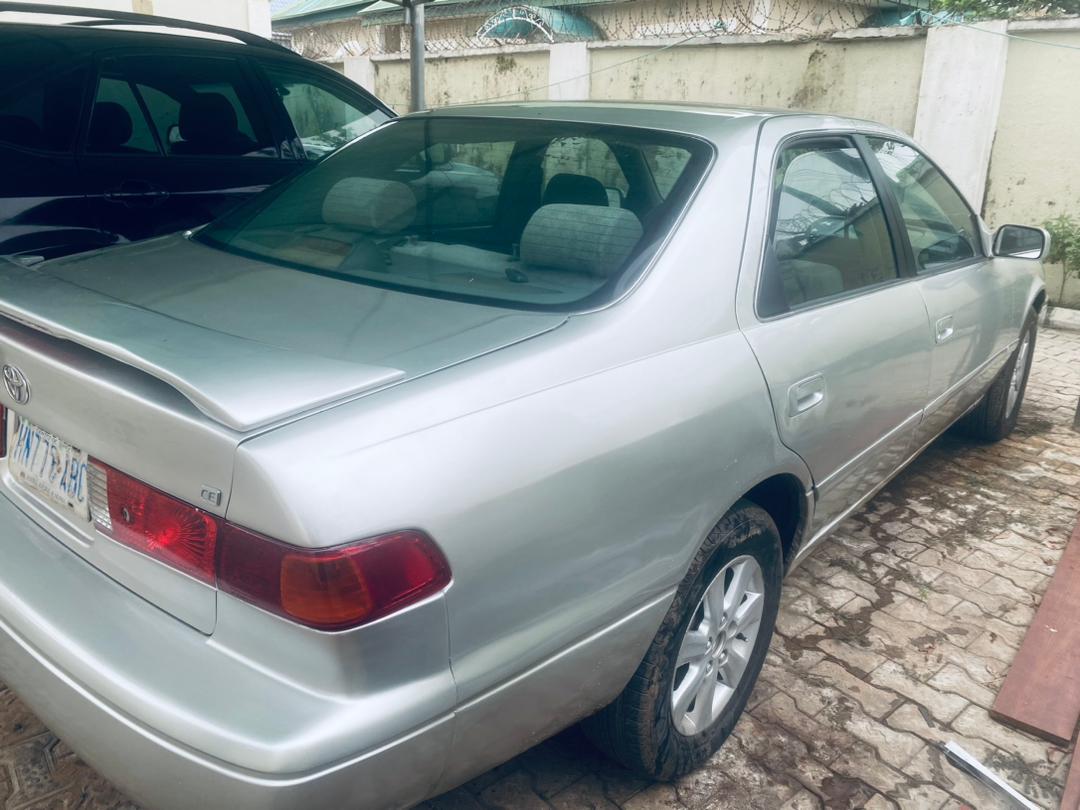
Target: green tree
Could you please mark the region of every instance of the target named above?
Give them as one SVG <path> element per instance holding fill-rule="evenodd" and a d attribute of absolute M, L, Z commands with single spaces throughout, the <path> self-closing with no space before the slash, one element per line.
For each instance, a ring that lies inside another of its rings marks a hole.
<path fill-rule="evenodd" d="M 1061 263 L 1063 269 L 1061 285 L 1057 300 L 1059 304 L 1063 299 L 1066 282 L 1070 276 L 1080 278 L 1080 221 L 1070 215 L 1063 214 L 1045 222 L 1044 226 L 1051 236 L 1051 250 L 1046 257 L 1047 261 Z"/>

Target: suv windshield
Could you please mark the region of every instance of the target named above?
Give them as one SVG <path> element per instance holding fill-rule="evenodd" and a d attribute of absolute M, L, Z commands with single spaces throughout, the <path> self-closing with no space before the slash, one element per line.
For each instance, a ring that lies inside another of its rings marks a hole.
<path fill-rule="evenodd" d="M 291 181 L 257 198 L 201 231 L 198 238 L 209 245 L 292 268 L 356 283 L 520 308 L 561 310 L 606 302 L 627 287 L 669 232 L 709 161 L 710 148 L 698 139 L 661 132 L 587 124 L 500 119 L 423 117 L 390 122 Z"/>

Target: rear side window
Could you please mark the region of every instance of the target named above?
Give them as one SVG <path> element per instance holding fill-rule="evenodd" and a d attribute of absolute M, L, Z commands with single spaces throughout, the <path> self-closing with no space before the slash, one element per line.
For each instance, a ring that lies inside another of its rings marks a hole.
<path fill-rule="evenodd" d="M 295 132 L 303 147 L 304 157 L 316 161 L 387 120 L 389 116 L 370 101 L 355 93 L 347 93 L 341 88 L 317 76 L 264 63 L 263 67 L 283 105 Z"/>
<path fill-rule="evenodd" d="M 825 299 L 891 281 L 898 277 L 897 264 L 881 201 L 870 177 L 869 170 L 855 146 L 844 138 L 794 144 L 781 151 L 774 172 L 774 207 L 761 300 L 762 316 L 774 315 Z"/>
<path fill-rule="evenodd" d="M 942 173 L 925 157 L 912 147 L 900 142 L 877 138 L 867 138 L 890 184 L 898 202 L 919 272 L 931 272 L 951 264 L 975 258 L 982 253 L 975 217 L 961 196 Z"/>
<path fill-rule="evenodd" d="M 240 64 L 229 58 L 176 56 L 166 58 L 128 57 L 107 60 L 104 64 L 95 99 L 92 121 L 100 118 L 109 125 L 101 125 L 88 141 L 88 151 L 120 154 L 161 150 L 169 157 L 228 157 L 263 158 L 277 156 L 268 128 L 259 115 L 255 97 Z M 130 133 L 121 143 L 121 134 Z"/>
<path fill-rule="evenodd" d="M 708 164 L 711 148 L 697 139 L 649 130 L 553 121 L 425 116 L 392 121 L 327 158 L 307 172 L 212 223 L 196 237 L 216 247 L 338 281 L 521 308 L 566 311 L 611 300 L 627 287 L 671 230 Z M 684 150 L 689 155 L 665 199 L 657 196 L 643 151 L 662 146 Z M 604 181 L 622 183 L 626 193 L 621 205 L 611 204 Z"/>
<path fill-rule="evenodd" d="M 123 79 L 103 76 L 99 81 L 92 111 L 87 140 L 87 151 L 96 154 L 133 154 L 154 155 L 158 153 L 157 144 L 132 86 Z"/>
<path fill-rule="evenodd" d="M 78 69 L 20 84 L 0 94 L 0 142 L 13 146 L 52 153 L 67 153 L 72 151 L 74 138 L 77 131 L 87 73 L 85 69 Z"/>

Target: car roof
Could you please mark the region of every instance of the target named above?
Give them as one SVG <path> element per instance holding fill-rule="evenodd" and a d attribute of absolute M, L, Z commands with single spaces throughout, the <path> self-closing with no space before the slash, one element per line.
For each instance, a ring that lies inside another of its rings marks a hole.
<path fill-rule="evenodd" d="M 172 24 L 172 20 L 162 19 L 160 23 L 138 22 L 121 19 L 113 20 L 108 12 L 102 12 L 100 16 L 87 14 L 95 24 L 74 24 L 63 19 L 26 21 L 0 12 L 0 35 L 40 35 L 73 51 L 92 52 L 117 47 L 149 47 L 208 48 L 251 53 L 253 49 L 262 55 L 300 60 L 300 55 L 267 39 L 257 38 L 244 32 L 210 26 L 203 30 Z"/>
<path fill-rule="evenodd" d="M 404 118 L 420 116 L 489 117 L 577 122 L 604 125 L 631 126 L 694 135 L 711 140 L 728 137 L 736 131 L 755 129 L 767 119 L 788 118 L 828 122 L 832 128 L 892 131 L 889 127 L 873 122 L 844 116 L 793 110 L 683 102 L 678 103 L 639 101 L 534 101 L 481 103 L 444 107 L 411 114 Z"/>

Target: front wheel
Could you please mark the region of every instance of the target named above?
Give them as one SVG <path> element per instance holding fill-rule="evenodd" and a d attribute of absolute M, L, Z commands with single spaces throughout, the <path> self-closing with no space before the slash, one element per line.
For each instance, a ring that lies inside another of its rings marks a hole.
<path fill-rule="evenodd" d="M 774 522 L 763 509 L 747 501 L 739 501 L 712 530 L 696 556 L 638 670 L 615 702 L 584 723 L 585 731 L 600 748 L 631 769 L 653 779 L 669 780 L 680 776 L 703 764 L 726 740 L 745 707 L 765 658 L 774 629 L 779 600 L 783 565 L 780 538 Z"/>
<path fill-rule="evenodd" d="M 961 421 L 960 426 L 964 433 L 974 438 L 986 441 L 997 441 L 1009 435 L 1016 426 L 1033 360 L 1037 327 L 1037 314 L 1032 310 L 1025 322 L 1017 349 L 974 409 Z"/>

